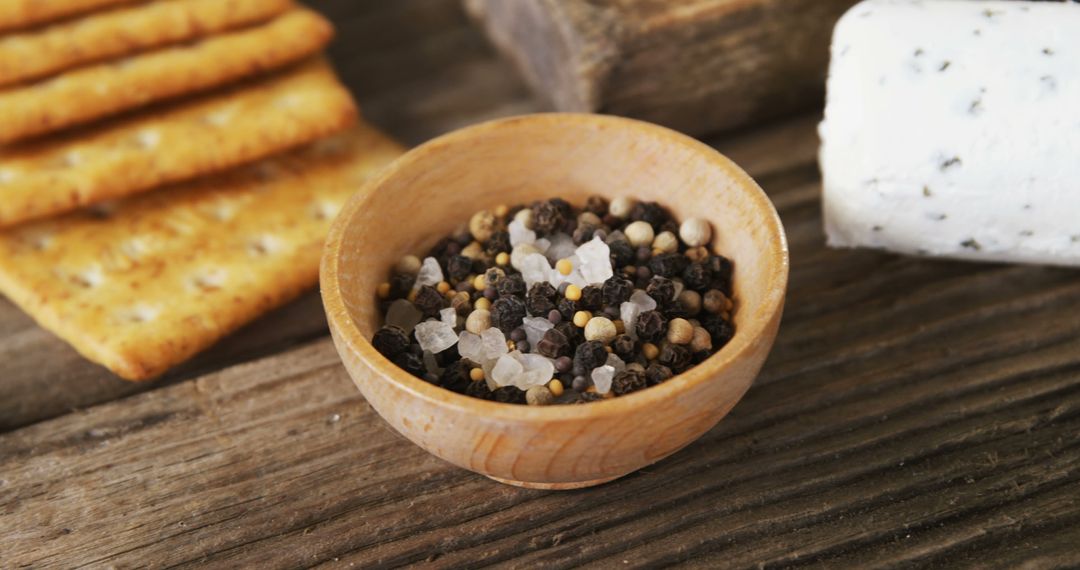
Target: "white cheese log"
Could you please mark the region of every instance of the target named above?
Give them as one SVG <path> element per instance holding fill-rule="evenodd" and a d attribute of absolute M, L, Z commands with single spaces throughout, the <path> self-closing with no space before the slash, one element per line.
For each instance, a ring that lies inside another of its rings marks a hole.
<path fill-rule="evenodd" d="M 834 32 L 824 121 L 820 124 L 824 219 L 829 245 L 839 247 L 877 247 L 906 253 L 984 260 L 1080 265 L 1080 5 L 1070 3 L 943 0 L 868 0 L 854 6 L 838 23 Z"/>

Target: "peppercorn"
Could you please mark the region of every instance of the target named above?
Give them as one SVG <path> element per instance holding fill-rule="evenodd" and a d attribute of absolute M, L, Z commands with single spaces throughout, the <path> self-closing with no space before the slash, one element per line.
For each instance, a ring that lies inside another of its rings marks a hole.
<path fill-rule="evenodd" d="M 556 328 L 546 330 L 541 340 L 537 342 L 535 349 L 538 354 L 551 358 L 565 358 L 569 354 L 570 346 L 569 340 L 563 332 Z M 558 360 L 555 367 L 558 369 Z"/>
<path fill-rule="evenodd" d="M 555 396 L 553 393 L 548 387 L 540 385 L 529 387 L 529 389 L 525 392 L 526 401 L 528 405 L 540 406 L 554 404 Z"/>
<path fill-rule="evenodd" d="M 655 236 L 653 227 L 649 223 L 642 221 L 636 221 L 627 225 L 623 231 L 631 245 L 637 248 L 650 246 Z"/>
<path fill-rule="evenodd" d="M 702 327 L 709 333 L 712 343 L 714 349 L 718 350 L 727 344 L 734 335 L 736 330 L 734 324 L 718 315 L 709 314 L 703 317 L 700 321 Z"/>
<path fill-rule="evenodd" d="M 627 368 L 617 373 L 614 377 L 612 382 L 611 389 L 616 395 L 624 395 L 637 390 L 644 389 L 647 385 L 645 374 L 641 372 Z"/>
<path fill-rule="evenodd" d="M 691 262 L 702 262 L 707 260 L 710 255 L 707 248 L 703 247 L 688 248 L 685 253 L 684 253 Z"/>
<path fill-rule="evenodd" d="M 689 264 L 682 273 L 682 278 L 685 286 L 692 290 L 702 292 L 708 289 L 713 279 L 712 274 L 704 263 L 693 262 Z"/>
<path fill-rule="evenodd" d="M 512 248 L 510 241 L 509 233 L 504 230 L 493 232 L 489 239 L 485 242 L 485 252 L 491 256 L 495 256 L 500 253 L 506 252 L 510 252 Z"/>
<path fill-rule="evenodd" d="M 472 306 L 470 295 L 467 292 L 459 291 L 450 298 L 450 306 L 456 311 L 458 315 L 467 316 L 471 312 Z"/>
<path fill-rule="evenodd" d="M 666 366 L 657 362 L 651 362 L 647 368 L 645 374 L 647 385 L 652 386 L 659 384 L 673 376 L 672 370 Z"/>
<path fill-rule="evenodd" d="M 590 385 L 590 380 L 586 376 L 582 375 L 578 375 L 573 378 L 571 385 L 571 388 L 577 392 L 581 393 L 588 389 Z"/>
<path fill-rule="evenodd" d="M 584 335 L 582 329 L 575 326 L 571 320 L 565 320 L 555 325 L 555 329 L 560 331 L 566 338 L 571 349 L 578 344 L 584 341 Z"/>
<path fill-rule="evenodd" d="M 527 340 L 522 340 L 515 343 L 516 349 L 523 353 L 528 353 L 531 351 L 532 347 Z"/>
<path fill-rule="evenodd" d="M 528 337 L 523 327 L 519 327 L 512 330 L 509 335 L 509 339 L 515 342 L 519 342 L 524 340 Z"/>
<path fill-rule="evenodd" d="M 645 342 L 657 342 L 662 339 L 666 331 L 667 323 L 667 319 L 656 309 L 651 311 L 646 311 L 640 314 L 635 324 L 635 331 L 639 339 Z"/>
<path fill-rule="evenodd" d="M 571 358 L 567 356 L 563 355 L 556 358 L 554 362 L 554 367 L 556 371 L 560 373 L 564 373 L 569 372 L 572 368 L 573 363 Z"/>
<path fill-rule="evenodd" d="M 500 279 L 496 285 L 497 292 L 500 297 L 509 297 L 507 296 L 523 297 L 526 292 L 526 286 L 523 277 L 519 274 L 513 274 Z"/>
<path fill-rule="evenodd" d="M 534 284 L 529 290 L 526 296 L 526 306 L 529 314 L 535 316 L 548 316 L 549 313 L 557 307 L 554 301 L 557 295 L 557 291 L 550 283 L 541 281 Z"/>
<path fill-rule="evenodd" d="M 590 340 L 579 345 L 576 349 L 574 355 L 574 368 L 588 372 L 599 366 L 602 366 L 607 360 L 608 354 L 604 347 L 603 343 L 594 340 Z"/>
<path fill-rule="evenodd" d="M 671 344 L 665 344 L 661 349 L 657 361 L 662 364 L 668 367 L 677 373 L 683 371 L 690 365 L 691 357 L 690 351 L 685 347 L 681 345 Z"/>
<path fill-rule="evenodd" d="M 678 251 L 679 244 L 678 239 L 675 234 L 669 231 L 664 231 L 657 234 L 656 235 L 651 245 L 652 250 L 656 251 L 659 253 L 673 253 Z"/>
<path fill-rule="evenodd" d="M 730 300 L 720 291 L 716 289 L 711 289 L 704 294 L 703 301 L 703 307 L 707 312 L 715 314 L 730 310 L 731 306 Z"/>
<path fill-rule="evenodd" d="M 591 341 L 595 340 L 603 343 L 607 343 L 614 339 L 618 334 L 615 326 L 611 320 L 605 317 L 592 317 L 587 322 L 584 328 L 584 334 L 586 339 Z"/>
<path fill-rule="evenodd" d="M 396 264 L 394 269 L 395 273 L 411 275 L 415 276 L 418 272 L 422 264 L 420 259 L 414 255 L 405 255 Z"/>
<path fill-rule="evenodd" d="M 635 257 L 636 261 L 640 264 L 644 264 L 648 262 L 651 258 L 653 254 L 652 250 L 646 246 L 636 248 Z"/>
<path fill-rule="evenodd" d="M 603 302 L 609 306 L 618 306 L 622 303 L 628 301 L 634 289 L 633 283 L 629 280 L 617 275 L 615 275 L 605 281 L 602 286 Z"/>
<path fill-rule="evenodd" d="M 427 369 L 423 362 L 422 357 L 412 352 L 402 352 L 392 359 L 393 363 L 407 372 L 419 378 L 423 379 L 427 373 Z"/>
<path fill-rule="evenodd" d="M 666 253 L 653 256 L 648 263 L 648 267 L 653 274 L 669 278 L 678 277 L 684 271 L 690 261 L 683 255 L 679 253 Z"/>
<path fill-rule="evenodd" d="M 584 309 L 592 311 L 597 311 L 603 309 L 603 293 L 600 286 L 590 285 L 581 289 L 581 297 L 578 302 L 579 306 Z"/>
<path fill-rule="evenodd" d="M 501 252 L 496 255 L 495 260 L 496 264 L 504 267 L 510 263 L 511 258 L 509 253 L 505 252 Z"/>
<path fill-rule="evenodd" d="M 681 345 L 689 344 L 694 339 L 694 327 L 688 320 L 681 318 L 674 318 L 669 323 L 666 338 L 669 343 Z"/>
<path fill-rule="evenodd" d="M 702 327 L 698 326 L 693 328 L 693 334 L 689 346 L 690 350 L 695 353 L 704 352 L 709 352 L 712 348 L 712 342 L 710 333 Z"/>
<path fill-rule="evenodd" d="M 475 382 L 470 382 L 468 386 L 465 389 L 465 394 L 471 397 L 487 400 L 492 400 L 493 396 L 492 392 L 489 388 L 486 381 L 479 381 Z"/>
<path fill-rule="evenodd" d="M 491 304 L 490 300 L 481 296 L 478 298 L 474 299 L 474 309 L 479 310 L 490 310 Z"/>
<path fill-rule="evenodd" d="M 404 353 L 410 344 L 409 336 L 399 327 L 391 325 L 386 325 L 379 329 L 372 338 L 372 345 L 379 353 L 390 359 L 392 359 L 400 354 Z"/>
<path fill-rule="evenodd" d="M 526 399 L 525 392 L 522 390 L 514 386 L 503 386 L 492 391 L 492 399 L 497 402 L 503 403 L 520 404 L 526 404 Z"/>
<path fill-rule="evenodd" d="M 446 256 L 446 247 L 453 241 L 447 237 L 443 237 L 432 246 L 428 251 L 426 257 L 433 257 L 437 259 Z"/>
<path fill-rule="evenodd" d="M 483 210 L 475 213 L 471 218 L 469 222 L 469 230 L 472 236 L 479 242 L 485 242 L 491 237 L 495 230 L 497 221 L 493 213 L 488 210 Z"/>
<path fill-rule="evenodd" d="M 614 354 L 625 361 L 631 361 L 637 354 L 638 343 L 633 338 L 626 334 L 620 334 L 612 341 L 611 346 Z"/>
<path fill-rule="evenodd" d="M 600 196 L 596 195 L 592 195 L 587 198 L 584 208 L 584 210 L 592 213 L 597 216 L 602 217 L 608 213 L 608 204 L 607 200 Z"/>
<path fill-rule="evenodd" d="M 579 309 L 576 301 L 572 301 L 563 297 L 564 298 L 559 298 L 556 305 L 558 310 L 562 316 L 564 320 L 568 321 L 572 321 L 572 320 Z"/>
<path fill-rule="evenodd" d="M 476 269 L 476 262 L 482 262 L 484 258 L 484 253 L 482 244 L 477 241 L 473 241 L 461 250 L 459 254 L 474 260 L 474 272 Z"/>
<path fill-rule="evenodd" d="M 707 262 L 707 266 L 710 270 L 714 279 L 713 287 L 721 290 L 726 294 L 730 296 L 731 292 L 731 279 L 733 271 L 733 265 L 732 261 L 725 257 L 718 255 L 711 255 Z"/>
<path fill-rule="evenodd" d="M 547 314 L 547 319 L 554 324 L 558 324 L 562 321 L 562 316 L 560 312 L 556 309 L 551 309 Z"/>
<path fill-rule="evenodd" d="M 521 326 L 523 318 L 528 315 L 527 313 L 524 301 L 517 297 L 511 296 L 500 298 L 492 303 L 490 310 L 492 324 L 505 333 L 509 333 L 514 329 Z"/>
<path fill-rule="evenodd" d="M 656 302 L 658 307 L 662 308 L 666 308 L 670 306 L 674 300 L 675 294 L 675 287 L 673 282 L 669 279 L 659 276 L 654 276 L 647 285 L 645 289 L 646 293 Z"/>
<path fill-rule="evenodd" d="M 625 239 L 619 239 L 615 240 L 611 240 L 607 242 L 613 266 L 620 267 L 630 264 L 634 261 L 636 252 L 635 248 Z"/>
<path fill-rule="evenodd" d="M 656 202 L 641 202 L 635 205 L 630 215 L 631 219 L 637 221 L 643 221 L 649 224 L 658 231 L 660 231 L 661 226 L 669 220 L 669 215 L 665 209 Z"/>
<path fill-rule="evenodd" d="M 580 223 L 571 236 L 572 240 L 575 245 L 581 245 L 592 240 L 598 230 L 598 226 L 590 223 Z"/>
<path fill-rule="evenodd" d="M 583 403 L 599 401 L 606 399 L 603 395 L 593 392 L 580 392 L 577 400 L 573 403 Z"/>
<path fill-rule="evenodd" d="M 398 299 L 405 298 L 411 291 L 415 282 L 415 277 L 407 274 L 395 274 L 389 279 L 390 287 L 388 299 Z"/>
<path fill-rule="evenodd" d="M 446 273 L 449 280 L 455 283 L 459 282 L 465 279 L 471 274 L 472 264 L 472 260 L 467 257 L 460 255 L 449 256 L 446 262 Z"/>
<path fill-rule="evenodd" d="M 702 307 L 702 296 L 697 292 L 689 289 L 685 289 L 677 296 L 676 303 L 682 311 L 688 316 L 694 316 L 698 314 Z"/>
<path fill-rule="evenodd" d="M 591 312 L 579 310 L 573 316 L 572 321 L 574 325 L 580 328 L 584 328 L 592 317 Z"/>
<path fill-rule="evenodd" d="M 414 303 L 424 316 L 430 317 L 435 316 L 446 306 L 446 298 L 434 287 L 429 285 L 420 287 L 416 292 L 416 296 Z"/>
<path fill-rule="evenodd" d="M 560 230 L 566 222 L 565 214 L 558 203 L 554 200 L 549 200 L 536 203 L 532 209 L 532 229 L 540 235 L 546 235 Z"/>
<path fill-rule="evenodd" d="M 617 218 L 626 218 L 631 215 L 635 207 L 636 203 L 632 198 L 626 197 L 617 197 L 610 202 L 608 209 L 608 213 Z"/>
<path fill-rule="evenodd" d="M 683 221 L 679 229 L 679 234 L 684 243 L 689 247 L 698 247 L 707 245 L 712 237 L 711 227 L 707 221 L 701 218 L 691 218 Z"/>
<path fill-rule="evenodd" d="M 647 342 L 642 345 L 642 355 L 648 360 L 654 360 L 658 357 L 659 353 L 659 348 L 654 344 L 650 342 Z"/>
<path fill-rule="evenodd" d="M 480 370 L 477 368 L 473 368 L 471 363 L 460 359 L 459 361 L 452 363 L 443 369 L 439 379 L 439 384 L 443 387 L 458 393 L 464 393 L 469 384 L 473 382 L 471 375 L 473 370 Z"/>
<path fill-rule="evenodd" d="M 506 272 L 500 268 L 494 267 L 486 270 L 483 275 L 483 287 L 476 287 L 479 289 L 485 289 L 489 287 L 496 287 L 500 281 L 506 277 Z"/>

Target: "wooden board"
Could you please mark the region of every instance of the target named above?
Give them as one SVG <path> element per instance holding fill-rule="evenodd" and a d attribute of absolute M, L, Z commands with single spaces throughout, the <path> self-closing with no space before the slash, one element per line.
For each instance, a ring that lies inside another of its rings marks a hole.
<path fill-rule="evenodd" d="M 480 22 L 495 45 L 518 67 L 532 86 L 560 110 L 610 113 L 640 118 L 693 134 L 705 134 L 757 122 L 816 107 L 823 100 L 829 41 L 835 21 L 855 0 L 597 0 L 576 3 L 559 0 L 463 0 L 474 18 Z"/>
<path fill-rule="evenodd" d="M 710 141 L 755 175 L 781 212 L 791 244 L 792 278 L 784 325 L 763 374 L 730 416 L 696 443 L 653 467 L 605 486 L 563 494 L 505 487 L 432 458 L 388 429 L 351 385 L 325 333 L 315 294 L 235 336 L 188 371 L 127 397 L 129 384 L 111 380 L 63 352 L 27 320 L 0 303 L 0 406 L 7 433 L 0 434 L 0 567 L 300 567 L 385 567 L 421 562 L 430 567 L 649 567 L 678 564 L 694 567 L 878 567 L 904 565 L 1053 568 L 1080 565 L 1080 337 L 1080 280 L 1075 270 L 918 260 L 874 252 L 831 251 L 822 247 L 814 114 Z M 338 47 L 335 55 L 374 121 L 413 142 L 476 118 L 537 108 L 508 68 L 496 60 L 451 2 L 358 3 L 344 0 L 319 5 L 335 13 L 357 47 Z M 65 407 L 36 413 L 62 395 Z"/>

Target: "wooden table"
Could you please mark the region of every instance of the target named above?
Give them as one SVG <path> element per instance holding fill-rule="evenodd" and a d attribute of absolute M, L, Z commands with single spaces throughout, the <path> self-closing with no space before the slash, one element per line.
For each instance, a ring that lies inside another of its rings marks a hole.
<path fill-rule="evenodd" d="M 335 357 L 316 292 L 254 324 L 155 384 L 126 384 L 81 358 L 2 299 L 0 310 L 0 567 L 296 566 L 368 567 L 420 563 L 446 568 L 495 564 L 522 567 L 632 567 L 683 564 L 701 567 L 867 567 L 905 564 L 1044 568 L 1080 564 L 1080 273 L 1074 270 L 922 260 L 866 251 L 834 251 L 823 248 L 816 163 L 816 114 L 709 141 L 753 174 L 777 204 L 791 241 L 792 276 L 787 310 L 775 350 L 753 388 L 726 420 L 693 445 L 654 466 L 599 488 L 570 492 L 538 492 L 504 486 L 437 460 L 392 432 L 364 402 Z M 455 0 L 325 1 L 318 5 L 336 18 L 341 38 L 332 54 L 371 120 L 410 144 L 481 119 L 543 109 L 464 19 Z"/>

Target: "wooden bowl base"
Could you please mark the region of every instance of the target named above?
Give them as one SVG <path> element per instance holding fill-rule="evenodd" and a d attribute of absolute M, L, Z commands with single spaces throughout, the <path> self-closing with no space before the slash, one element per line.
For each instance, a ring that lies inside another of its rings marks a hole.
<path fill-rule="evenodd" d="M 501 478 L 493 476 L 487 475 L 487 477 L 495 481 L 505 484 L 529 489 L 546 490 L 571 490 L 585 488 L 600 485 L 617 479 L 621 476 L 594 479 L 586 481 L 549 483 L 522 481 Z"/>

